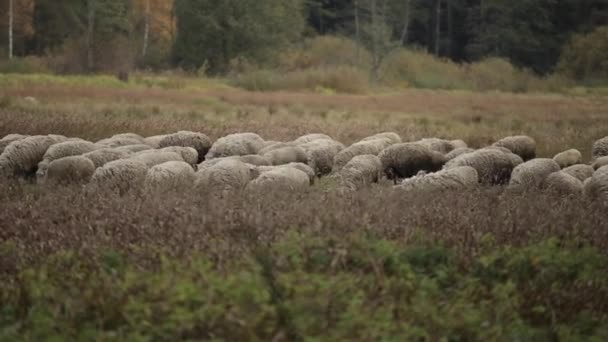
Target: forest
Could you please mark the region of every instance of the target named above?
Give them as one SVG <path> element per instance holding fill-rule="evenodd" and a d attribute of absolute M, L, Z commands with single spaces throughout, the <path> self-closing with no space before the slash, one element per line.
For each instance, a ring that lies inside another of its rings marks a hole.
<path fill-rule="evenodd" d="M 572 79 L 592 82 L 608 78 L 608 6 L 608 0 L 274 0 L 228 0 L 220 2 L 208 0 L 0 0 L 1 20 L 0 52 L 3 60 L 26 56 L 56 73 L 81 73 L 171 69 L 196 70 L 212 75 L 223 75 L 246 68 L 293 69 L 305 67 L 315 61 L 293 61 L 295 55 L 314 46 L 310 42 L 321 37 L 340 37 L 326 45 L 323 60 L 332 59 L 327 54 L 342 52 L 340 63 L 357 66 L 365 65 L 372 79 L 378 79 L 383 65 L 402 49 L 412 50 L 455 63 L 472 63 L 491 58 L 500 58 L 519 68 L 541 76 L 558 72 Z"/>

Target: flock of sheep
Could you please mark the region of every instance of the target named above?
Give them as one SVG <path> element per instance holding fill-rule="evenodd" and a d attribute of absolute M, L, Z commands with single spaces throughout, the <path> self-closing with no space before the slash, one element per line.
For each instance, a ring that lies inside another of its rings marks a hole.
<path fill-rule="evenodd" d="M 307 188 L 319 177 L 328 176 L 334 178 L 341 190 L 357 190 L 386 179 L 393 181 L 396 189 L 407 191 L 463 190 L 481 185 L 503 185 L 512 190 L 546 189 L 566 195 L 583 195 L 608 203 L 608 137 L 598 140 L 592 148 L 593 164 L 583 164 L 583 154 L 573 149 L 558 154 L 553 158 L 536 158 L 536 142 L 528 136 L 515 136 L 502 139 L 492 145 L 479 149 L 470 149 L 464 141 L 429 138 L 414 142 L 403 142 L 398 134 L 390 132 L 380 133 L 361 140 L 348 147 L 324 134 L 309 134 L 288 142 L 266 141 L 255 133 L 240 133 L 227 135 L 213 142 L 204 133 L 181 131 L 176 133 L 145 138 L 133 133 L 120 134 L 95 142 L 55 135 L 28 136 L 12 134 L 0 139 L 0 179 L 29 178 L 40 184 L 87 184 L 87 186 L 124 193 L 138 189 L 172 190 L 194 188 L 213 193 L 237 190 L 278 191 L 299 191 Z"/>

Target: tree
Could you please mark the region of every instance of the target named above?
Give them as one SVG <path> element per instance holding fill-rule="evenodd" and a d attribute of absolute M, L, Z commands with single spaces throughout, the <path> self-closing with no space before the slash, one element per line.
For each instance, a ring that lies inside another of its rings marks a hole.
<path fill-rule="evenodd" d="M 8 15 L 9 19 L 8 30 L 9 41 L 8 46 L 8 58 L 11 59 L 13 58 L 13 23 L 14 13 L 13 0 L 9 0 L 9 6 Z"/>
<path fill-rule="evenodd" d="M 589 34 L 581 35 L 575 35 L 564 48 L 558 66 L 558 70 L 562 73 L 574 79 L 589 81 L 604 80 L 608 80 L 608 26 L 601 26 Z"/>
<path fill-rule="evenodd" d="M 210 71 L 216 73 L 228 71 L 230 62 L 238 58 L 243 58 L 251 62 L 263 64 L 277 56 L 280 49 L 290 42 L 301 36 L 304 25 L 303 9 L 301 0 L 224 0 L 220 2 L 209 0 L 176 0 L 177 35 L 173 51 L 173 58 L 176 65 L 190 69 L 198 69 L 206 62 Z"/>

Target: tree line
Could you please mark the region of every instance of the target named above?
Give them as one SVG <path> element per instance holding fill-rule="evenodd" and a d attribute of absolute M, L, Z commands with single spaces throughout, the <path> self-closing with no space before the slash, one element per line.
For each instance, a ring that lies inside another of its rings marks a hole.
<path fill-rule="evenodd" d="M 320 35 L 338 35 L 351 38 L 372 54 L 372 68 L 377 68 L 392 51 L 401 47 L 413 47 L 426 50 L 434 55 L 460 62 L 471 62 L 490 57 L 502 57 L 510 60 L 514 65 L 544 74 L 554 70 L 565 46 L 573 46 L 570 40 L 578 34 L 587 34 L 608 23 L 608 0 L 287 0 L 0 0 L 1 13 L 7 13 L 0 21 L 3 33 L 0 37 L 3 56 L 60 56 L 84 72 L 137 66 L 154 68 L 177 67 L 188 69 L 204 69 L 212 73 L 226 73 L 235 59 L 243 59 L 259 64 L 271 63 L 280 50 L 304 39 Z"/>

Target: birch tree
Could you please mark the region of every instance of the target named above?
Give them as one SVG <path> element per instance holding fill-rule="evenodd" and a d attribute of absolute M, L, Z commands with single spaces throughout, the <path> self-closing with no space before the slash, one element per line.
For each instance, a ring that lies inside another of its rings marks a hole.
<path fill-rule="evenodd" d="M 8 58 L 11 59 L 13 58 L 13 34 L 14 12 L 14 0 L 9 0 L 9 9 L 8 14 L 9 18 L 8 29 L 8 36 L 9 40 L 8 45 Z"/>

